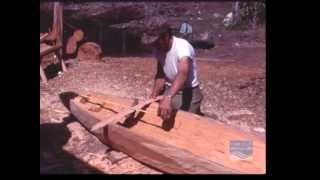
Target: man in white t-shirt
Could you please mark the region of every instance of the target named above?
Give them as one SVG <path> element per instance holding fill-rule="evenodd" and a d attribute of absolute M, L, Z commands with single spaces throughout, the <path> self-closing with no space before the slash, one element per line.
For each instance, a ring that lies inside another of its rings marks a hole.
<path fill-rule="evenodd" d="M 200 105 L 203 97 L 199 87 L 199 82 L 197 72 L 197 68 L 194 49 L 190 43 L 184 39 L 173 36 L 172 30 L 169 25 L 164 24 L 159 30 L 157 39 L 153 42 L 154 54 L 158 62 L 157 65 L 157 73 L 156 73 L 154 86 L 150 97 L 153 98 L 164 92 L 164 98 L 160 102 L 159 111 L 159 115 L 165 120 L 171 119 L 174 110 L 180 109 L 198 114 L 202 114 L 200 110 Z"/>

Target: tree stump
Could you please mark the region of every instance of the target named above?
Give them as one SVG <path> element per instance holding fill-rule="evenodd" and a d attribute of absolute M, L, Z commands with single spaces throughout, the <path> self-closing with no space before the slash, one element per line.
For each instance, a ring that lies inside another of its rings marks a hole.
<path fill-rule="evenodd" d="M 99 45 L 93 42 L 86 42 L 79 47 L 77 55 L 77 59 L 80 61 L 100 61 L 101 59 L 102 50 L 101 49 Z"/>

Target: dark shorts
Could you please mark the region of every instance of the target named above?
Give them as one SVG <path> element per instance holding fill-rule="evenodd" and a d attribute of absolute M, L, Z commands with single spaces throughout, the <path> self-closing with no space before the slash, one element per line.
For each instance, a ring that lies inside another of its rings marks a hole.
<path fill-rule="evenodd" d="M 174 96 L 172 98 L 172 102 L 171 100 L 172 106 L 172 108 L 176 110 L 180 109 L 186 111 L 201 115 L 202 115 L 200 108 L 203 97 L 203 96 L 199 87 L 198 85 L 197 87 L 191 88 L 186 88 L 180 91 Z M 169 90 L 171 88 L 170 87 L 166 85 L 165 88 L 165 92 Z"/>

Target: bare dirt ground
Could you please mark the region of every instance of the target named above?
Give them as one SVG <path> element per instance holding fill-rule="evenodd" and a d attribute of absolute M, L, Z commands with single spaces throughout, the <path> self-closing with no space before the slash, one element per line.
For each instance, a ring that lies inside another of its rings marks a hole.
<path fill-rule="evenodd" d="M 78 93 L 89 91 L 94 91 L 131 98 L 146 99 L 150 94 L 153 83 L 152 79 L 155 73 L 156 61 L 151 57 L 124 57 L 120 58 L 110 57 L 103 57 L 104 62 L 84 62 L 70 67 L 68 72 L 56 76 L 49 80 L 48 85 L 40 84 L 40 155 L 41 173 L 96 173 L 119 174 L 123 173 L 130 174 L 159 174 L 160 172 L 144 165 L 121 153 L 110 149 L 87 131 L 75 120 L 61 101 L 61 93 L 72 91 Z M 205 52 L 198 50 L 198 68 L 204 99 L 202 105 L 202 111 L 214 120 L 220 121 L 240 128 L 246 131 L 255 131 L 259 133 L 264 133 L 265 127 L 265 48 L 260 46 L 250 47 L 244 46 L 238 46 L 220 50 L 231 54 L 225 56 L 220 56 L 224 53 L 216 53 L 217 49 L 208 50 Z"/>

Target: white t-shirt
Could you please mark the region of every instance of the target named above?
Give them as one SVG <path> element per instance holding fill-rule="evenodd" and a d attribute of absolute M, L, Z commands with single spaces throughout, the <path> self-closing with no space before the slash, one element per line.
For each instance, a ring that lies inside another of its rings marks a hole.
<path fill-rule="evenodd" d="M 154 50 L 154 54 L 157 60 L 159 61 L 163 68 L 163 70 L 169 82 L 165 82 L 170 86 L 173 81 L 174 81 L 176 76 L 178 72 L 178 64 L 180 59 L 185 56 L 189 57 L 192 61 L 189 73 L 188 72 L 188 77 L 184 86 L 185 87 L 194 87 L 198 85 L 199 85 L 197 74 L 197 69 L 196 64 L 195 53 L 194 49 L 190 43 L 184 39 L 173 36 L 173 41 L 171 49 L 166 53 L 164 53 L 160 51 Z"/>

